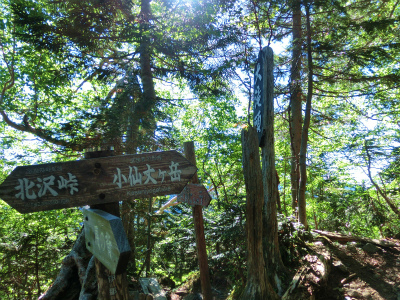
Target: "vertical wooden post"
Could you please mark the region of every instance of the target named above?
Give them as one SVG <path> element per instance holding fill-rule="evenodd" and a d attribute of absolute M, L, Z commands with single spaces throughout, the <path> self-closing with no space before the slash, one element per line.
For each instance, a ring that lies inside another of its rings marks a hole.
<path fill-rule="evenodd" d="M 151 225 L 152 219 L 151 221 L 152 212 L 152 208 L 153 198 L 151 197 L 149 198 L 148 221 L 147 234 L 148 234 L 147 238 L 146 263 L 146 277 L 148 277 L 150 272 L 151 256 L 151 229 L 152 223 Z"/>
<path fill-rule="evenodd" d="M 98 300 L 128 300 L 129 298 L 127 275 L 126 272 L 117 275 L 113 274 L 95 257 L 95 264 L 96 274 L 98 285 Z M 99 209 L 114 215 L 120 217 L 119 202 L 111 202 L 102 204 L 92 205 L 91 208 Z M 85 159 L 89 159 L 102 157 L 113 156 L 114 154 L 113 150 L 104 150 L 106 151 L 85 152 Z"/>
<path fill-rule="evenodd" d="M 283 265 L 279 249 L 278 236 L 277 209 L 277 202 L 279 194 L 275 164 L 274 131 L 274 101 L 273 96 L 274 88 L 273 65 L 273 52 L 270 47 L 266 47 L 262 50 L 264 57 L 263 80 L 264 121 L 263 128 L 265 142 L 262 146 L 262 169 L 264 192 L 264 205 L 265 231 L 263 235 L 264 244 L 265 262 L 268 274 L 274 286 L 281 292 L 282 286 L 278 275 L 284 275 L 285 269 Z"/>
<path fill-rule="evenodd" d="M 195 230 L 198 259 L 199 264 L 201 285 L 203 297 L 203 300 L 212 300 L 211 285 L 210 280 L 208 263 L 206 247 L 204 231 L 204 225 L 201 205 L 195 205 L 193 208 L 193 214 Z M 194 144 L 191 140 L 191 142 L 184 142 L 184 155 L 192 164 L 196 166 L 196 158 L 195 153 Z M 192 177 L 192 183 L 198 183 L 198 178 L 197 173 Z"/>

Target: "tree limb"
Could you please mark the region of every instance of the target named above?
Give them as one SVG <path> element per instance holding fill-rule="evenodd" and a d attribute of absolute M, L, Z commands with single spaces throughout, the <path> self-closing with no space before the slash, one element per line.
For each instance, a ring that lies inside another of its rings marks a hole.
<path fill-rule="evenodd" d="M 364 141 L 364 147 L 366 151 L 367 159 L 367 166 L 368 174 L 367 174 L 371 182 L 375 187 L 378 192 L 384 199 L 388 205 L 392 210 L 399 218 L 400 220 L 400 211 L 393 202 L 380 187 L 373 179 L 371 173 L 371 158 L 370 154 L 368 150 L 367 141 Z"/>

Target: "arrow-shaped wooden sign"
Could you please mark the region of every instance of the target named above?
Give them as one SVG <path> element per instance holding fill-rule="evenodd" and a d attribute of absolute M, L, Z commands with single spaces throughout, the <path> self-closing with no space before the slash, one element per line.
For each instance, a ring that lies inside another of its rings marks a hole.
<path fill-rule="evenodd" d="M 98 209 L 83 209 L 86 248 L 113 274 L 120 274 L 125 271 L 128 263 L 131 252 L 131 249 L 125 233 L 121 219 L 113 215 Z"/>
<path fill-rule="evenodd" d="M 161 195 L 179 194 L 197 170 L 185 157 L 175 151 L 166 151 L 133 155 L 113 156 L 67 162 L 17 167 L 5 180 L 0 186 L 0 198 L 20 212 L 25 213 L 88 205 L 122 201 L 137 198 L 144 198 Z"/>
<path fill-rule="evenodd" d="M 201 184 L 197 184 L 189 183 L 184 188 L 181 193 L 177 196 L 177 201 L 187 203 L 192 206 L 199 205 L 204 206 L 204 207 L 208 206 L 211 200 L 211 197 L 208 192 L 206 188 Z"/>

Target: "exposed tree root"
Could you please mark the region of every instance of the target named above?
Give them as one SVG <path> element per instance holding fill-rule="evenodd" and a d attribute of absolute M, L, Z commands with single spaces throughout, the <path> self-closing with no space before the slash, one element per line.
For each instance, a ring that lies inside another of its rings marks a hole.
<path fill-rule="evenodd" d="M 355 242 L 369 243 L 374 244 L 378 246 L 386 248 L 391 247 L 395 247 L 396 245 L 395 243 L 385 240 L 372 239 L 354 236 L 350 236 L 341 234 L 318 230 L 312 230 L 312 231 L 321 235 L 327 237 L 331 240 L 336 241 L 340 243 Z"/>
<path fill-rule="evenodd" d="M 84 299 L 91 300 L 97 293 L 97 286 L 93 263 L 92 254 L 86 249 L 84 229 L 82 230 L 77 239 L 69 255 L 64 258 L 60 271 L 52 286 L 38 300 L 67 300 Z"/>

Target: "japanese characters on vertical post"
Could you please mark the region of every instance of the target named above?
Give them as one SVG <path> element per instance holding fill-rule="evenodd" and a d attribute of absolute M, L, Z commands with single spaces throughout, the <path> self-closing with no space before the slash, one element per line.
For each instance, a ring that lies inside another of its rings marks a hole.
<path fill-rule="evenodd" d="M 256 128 L 258 136 L 259 144 L 261 147 L 263 140 L 263 123 L 264 115 L 263 117 L 264 111 L 264 94 L 263 79 L 264 63 L 263 52 L 262 49 L 259 53 L 258 59 L 255 67 L 254 76 L 254 82 L 253 105 L 253 126 Z"/>
<path fill-rule="evenodd" d="M 76 161 L 17 167 L 0 186 L 0 198 L 22 213 L 105 203 L 122 201 L 133 198 L 142 198 L 163 195 L 180 193 L 197 170 L 185 157 L 175 151 L 166 151 L 131 155 L 103 157 Z"/>

